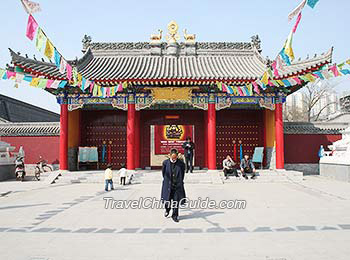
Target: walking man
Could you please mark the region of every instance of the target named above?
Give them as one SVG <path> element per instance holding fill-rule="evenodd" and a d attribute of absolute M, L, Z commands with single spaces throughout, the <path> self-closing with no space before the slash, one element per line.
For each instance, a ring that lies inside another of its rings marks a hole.
<path fill-rule="evenodd" d="M 184 153 L 186 164 L 186 172 L 187 174 L 190 170 L 191 174 L 193 171 L 193 154 L 195 147 L 194 142 L 192 142 L 190 137 L 187 137 L 185 142 L 184 142 L 182 147 L 184 148 Z"/>
<path fill-rule="evenodd" d="M 171 209 L 172 209 L 172 219 L 176 222 L 180 222 L 178 217 L 179 213 L 179 208 L 180 204 L 184 204 L 186 196 L 185 194 L 184 183 L 185 165 L 182 161 L 178 159 L 178 152 L 175 148 L 170 151 L 170 158 L 164 161 L 162 165 L 162 172 L 163 178 L 161 194 L 161 199 L 165 206 L 165 217 L 168 217 Z"/>

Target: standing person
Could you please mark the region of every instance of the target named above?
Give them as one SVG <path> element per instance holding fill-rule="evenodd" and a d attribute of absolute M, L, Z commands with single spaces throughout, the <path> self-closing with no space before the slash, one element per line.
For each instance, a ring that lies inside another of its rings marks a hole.
<path fill-rule="evenodd" d="M 120 178 L 120 185 L 125 185 L 126 178 L 127 172 L 126 167 L 125 169 L 125 165 L 123 162 L 121 165 L 121 169 L 119 170 Z"/>
<path fill-rule="evenodd" d="M 163 178 L 161 194 L 161 199 L 165 206 L 165 217 L 169 217 L 168 216 L 172 208 L 172 218 L 175 222 L 179 222 L 178 216 L 180 203 L 184 205 L 186 196 L 185 194 L 184 183 L 185 165 L 182 161 L 178 159 L 178 152 L 175 148 L 170 151 L 170 158 L 164 161 L 162 165 L 162 172 Z"/>
<path fill-rule="evenodd" d="M 114 190 L 113 183 L 113 176 L 112 165 L 110 164 L 108 164 L 106 169 L 105 172 L 105 191 L 108 191 L 108 184 L 110 184 L 111 190 Z"/>
<path fill-rule="evenodd" d="M 230 174 L 234 174 L 234 176 L 239 177 L 238 174 L 237 170 L 235 167 L 234 169 L 235 163 L 229 155 L 227 155 L 226 159 L 223 160 L 223 168 L 225 179 L 228 179 L 228 175 Z"/>
<path fill-rule="evenodd" d="M 186 172 L 187 174 L 190 170 L 191 174 L 193 171 L 193 154 L 195 147 L 195 146 L 194 142 L 191 141 L 191 137 L 187 137 L 185 142 L 184 142 L 182 147 L 184 148 L 184 155 L 186 163 Z"/>
<path fill-rule="evenodd" d="M 242 159 L 240 164 L 241 172 L 245 179 L 248 179 L 247 174 L 248 173 L 252 173 L 251 179 L 255 179 L 256 177 L 256 172 L 255 167 L 253 163 L 249 158 L 249 155 L 247 154 L 245 154 L 243 159 Z"/>

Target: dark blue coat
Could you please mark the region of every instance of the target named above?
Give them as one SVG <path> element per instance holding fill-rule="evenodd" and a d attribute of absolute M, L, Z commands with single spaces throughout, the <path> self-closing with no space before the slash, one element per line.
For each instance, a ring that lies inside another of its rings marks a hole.
<path fill-rule="evenodd" d="M 176 184 L 176 188 L 174 196 L 174 200 L 179 202 L 181 200 L 182 204 L 186 201 L 181 199 L 186 198 L 183 179 L 184 180 L 185 169 L 185 165 L 183 161 L 178 159 L 177 160 L 175 164 Z M 163 182 L 162 185 L 161 197 L 162 201 L 169 201 L 170 194 L 171 188 L 171 164 L 170 159 L 168 159 L 163 162 L 162 167 Z"/>

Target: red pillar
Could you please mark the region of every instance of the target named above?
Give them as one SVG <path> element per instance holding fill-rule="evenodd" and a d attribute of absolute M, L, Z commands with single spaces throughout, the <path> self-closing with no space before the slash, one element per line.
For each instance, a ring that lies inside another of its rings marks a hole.
<path fill-rule="evenodd" d="M 135 155 L 134 151 L 135 139 L 135 105 L 134 98 L 133 94 L 129 94 L 128 101 L 127 123 L 127 169 L 130 170 L 134 170 L 135 168 Z"/>
<path fill-rule="evenodd" d="M 204 126 L 203 124 L 204 134 L 205 138 L 204 139 L 205 152 L 204 159 L 204 165 L 207 169 L 208 167 L 208 142 L 207 144 L 208 138 L 207 139 L 208 135 L 207 128 L 208 120 L 207 122 L 208 116 L 207 111 L 203 111 L 204 113 Z"/>
<path fill-rule="evenodd" d="M 134 143 L 135 168 L 140 168 L 140 111 L 136 111 L 135 118 L 135 145 Z"/>
<path fill-rule="evenodd" d="M 207 116 L 207 127 L 208 141 L 207 139 L 208 147 L 208 170 L 215 170 L 216 168 L 216 113 L 215 102 L 215 98 L 214 94 L 211 93 L 209 97 L 208 109 Z"/>
<path fill-rule="evenodd" d="M 68 168 L 68 105 L 66 104 L 61 104 L 60 121 L 60 143 L 59 154 L 60 170 L 67 170 Z"/>
<path fill-rule="evenodd" d="M 276 169 L 284 169 L 284 134 L 283 123 L 282 108 L 282 104 L 276 104 L 275 113 L 275 125 L 276 145 Z"/>

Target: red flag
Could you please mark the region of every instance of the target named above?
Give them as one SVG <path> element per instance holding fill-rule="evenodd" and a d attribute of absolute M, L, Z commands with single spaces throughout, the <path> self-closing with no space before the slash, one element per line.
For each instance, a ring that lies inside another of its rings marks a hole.
<path fill-rule="evenodd" d="M 293 28 L 293 33 L 295 33 L 301 19 L 301 14 L 303 13 L 300 12 L 296 20 L 296 22 Z"/>
<path fill-rule="evenodd" d="M 33 40 L 35 33 L 38 27 L 38 23 L 35 20 L 32 15 L 29 15 L 27 26 L 26 36 L 31 40 Z"/>
<path fill-rule="evenodd" d="M 237 159 L 237 154 L 236 147 L 236 143 L 234 143 L 234 160 L 236 163 Z"/>

